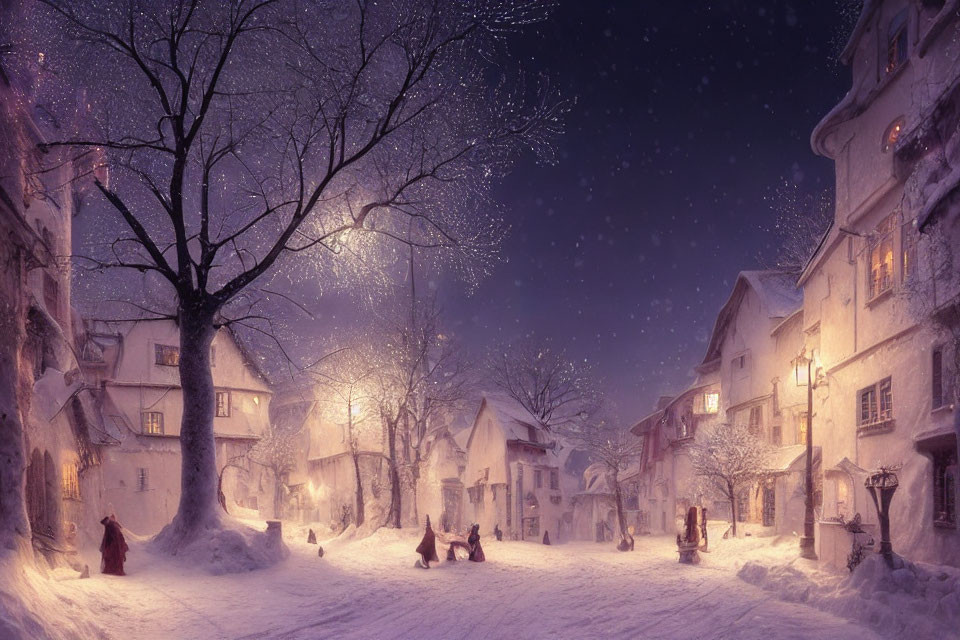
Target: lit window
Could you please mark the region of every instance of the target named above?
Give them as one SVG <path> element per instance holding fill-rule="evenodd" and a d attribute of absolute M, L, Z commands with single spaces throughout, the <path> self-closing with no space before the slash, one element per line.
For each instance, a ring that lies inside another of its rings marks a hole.
<path fill-rule="evenodd" d="M 956 490 L 957 466 L 956 447 L 950 446 L 941 449 L 933 453 L 934 493 L 934 508 L 933 512 L 934 524 L 941 527 L 956 527 L 956 504 L 955 500 Z"/>
<path fill-rule="evenodd" d="M 888 28 L 887 45 L 887 54 L 886 73 L 891 73 L 900 67 L 906 61 L 908 53 L 907 14 L 905 9 L 897 14 L 891 21 Z"/>
<path fill-rule="evenodd" d="M 146 411 L 141 414 L 142 422 L 142 433 L 148 435 L 160 435 L 164 434 L 163 416 L 162 412 L 152 411 Z"/>
<path fill-rule="evenodd" d="M 230 391 L 216 391 L 216 417 L 230 417 Z"/>
<path fill-rule="evenodd" d="M 155 347 L 155 364 L 165 366 L 178 366 L 180 353 L 179 347 L 170 345 L 156 344 Z"/>
<path fill-rule="evenodd" d="M 798 415 L 797 440 L 797 444 L 806 444 L 808 428 L 808 416 L 805 412 Z"/>
<path fill-rule="evenodd" d="M 704 412 L 708 414 L 716 414 L 719 410 L 719 392 L 704 393 Z"/>
<path fill-rule="evenodd" d="M 137 491 L 146 491 L 148 488 L 148 473 L 146 468 L 138 468 L 137 473 Z"/>
<path fill-rule="evenodd" d="M 76 463 L 64 463 L 62 466 L 62 494 L 64 498 L 79 499 L 80 495 L 78 469 Z"/>
<path fill-rule="evenodd" d="M 901 281 L 908 282 L 915 280 L 917 273 L 917 237 L 913 219 L 901 226 Z"/>
<path fill-rule="evenodd" d="M 865 427 L 882 424 L 891 420 L 893 416 L 892 382 L 890 377 L 859 391 L 858 426 Z"/>
<path fill-rule="evenodd" d="M 869 255 L 870 264 L 869 277 L 869 300 L 891 289 L 893 282 L 893 216 L 891 215 L 878 225 Z"/>
<path fill-rule="evenodd" d="M 883 135 L 882 144 L 882 152 L 886 153 L 887 152 L 894 147 L 905 125 L 904 117 L 900 117 L 888 126 Z"/>

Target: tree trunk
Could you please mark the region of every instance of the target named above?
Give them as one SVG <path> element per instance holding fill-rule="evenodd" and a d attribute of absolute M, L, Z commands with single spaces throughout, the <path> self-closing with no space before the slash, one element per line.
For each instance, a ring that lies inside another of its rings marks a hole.
<path fill-rule="evenodd" d="M 388 522 L 392 522 L 393 528 L 401 528 L 401 492 L 400 481 L 397 462 L 396 431 L 399 420 L 395 421 L 388 420 L 388 446 L 389 468 L 391 488 L 391 493 L 390 516 Z"/>
<path fill-rule="evenodd" d="M 210 363 L 210 347 L 216 332 L 212 314 L 199 312 L 182 301 L 179 315 L 180 345 L 179 369 L 183 403 L 180 438 L 182 462 L 181 471 L 181 490 L 178 510 L 172 522 L 158 536 L 166 550 L 173 551 L 192 540 L 201 530 L 220 527 L 221 512 L 218 508 L 216 454 L 213 426 L 215 407 L 215 394 Z"/>
<path fill-rule="evenodd" d="M 737 530 L 736 497 L 732 486 L 729 487 L 729 492 L 731 508 L 731 516 L 732 532 L 734 539 L 737 535 Z"/>
<path fill-rule="evenodd" d="M 623 508 L 622 493 L 619 478 L 614 478 L 614 491 L 617 515 L 621 538 L 626 532 L 626 521 Z"/>
<path fill-rule="evenodd" d="M 365 509 L 361 470 L 358 452 L 353 452 L 352 456 L 354 464 L 356 481 L 356 511 L 355 520 L 357 528 L 364 523 L 365 517 Z"/>
<path fill-rule="evenodd" d="M 281 510 L 283 495 L 281 474 L 275 472 L 274 503 L 274 519 L 280 520 L 282 516 L 282 508 Z"/>

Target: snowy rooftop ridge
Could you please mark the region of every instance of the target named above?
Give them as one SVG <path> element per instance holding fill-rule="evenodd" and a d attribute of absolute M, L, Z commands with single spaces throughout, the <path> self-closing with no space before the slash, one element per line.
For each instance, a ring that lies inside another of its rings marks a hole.
<path fill-rule="evenodd" d="M 707 350 L 700 366 L 706 365 L 720 357 L 719 350 L 728 326 L 736 312 L 748 288 L 754 290 L 767 316 L 771 319 L 784 319 L 802 307 L 803 299 L 802 290 L 798 288 L 795 274 L 778 270 L 749 270 L 740 272 L 729 297 L 718 313 Z"/>

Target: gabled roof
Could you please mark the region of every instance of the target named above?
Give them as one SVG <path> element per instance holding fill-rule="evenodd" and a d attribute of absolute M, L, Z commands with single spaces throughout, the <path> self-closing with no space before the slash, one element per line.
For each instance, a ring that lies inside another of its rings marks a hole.
<path fill-rule="evenodd" d="M 727 329 L 748 289 L 753 289 L 759 299 L 761 306 L 768 317 L 772 319 L 781 319 L 787 317 L 802 306 L 802 290 L 797 287 L 795 275 L 776 270 L 744 271 L 739 274 L 729 298 L 718 314 L 707 350 L 700 365 L 704 365 L 720 357 L 720 348 Z"/>
<path fill-rule="evenodd" d="M 533 442 L 530 437 L 530 428 L 539 434 L 550 433 L 540 422 L 514 399 L 499 394 L 483 393 L 480 406 L 475 417 L 473 426 L 470 430 L 470 436 L 464 449 L 469 447 L 478 417 L 485 407 L 489 408 L 496 416 L 503 429 L 506 440 L 526 443 L 546 449 L 550 448 L 550 443 L 540 442 Z"/>

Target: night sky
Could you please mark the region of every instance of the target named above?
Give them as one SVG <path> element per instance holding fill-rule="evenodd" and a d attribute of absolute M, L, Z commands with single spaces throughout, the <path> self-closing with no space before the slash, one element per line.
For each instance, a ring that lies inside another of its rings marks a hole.
<path fill-rule="evenodd" d="M 777 214 L 777 186 L 785 181 L 810 194 L 832 186 L 832 163 L 811 153 L 808 136 L 816 123 L 846 92 L 850 73 L 835 60 L 850 26 L 849 13 L 833 2 L 596 2 L 564 1 L 552 21 L 516 40 L 514 51 L 523 55 L 529 72 L 548 72 L 567 97 L 576 97 L 556 167 L 523 162 L 498 190 L 513 230 L 504 247 L 507 260 L 470 297 L 451 287 L 443 294 L 458 333 L 475 350 L 525 333 L 547 338 L 594 366 L 621 422 L 626 426 L 649 412 L 658 396 L 683 389 L 692 380 L 691 368 L 701 360 L 717 311 L 727 298 L 738 271 L 756 268 L 775 255 L 776 237 L 770 229 Z"/>

